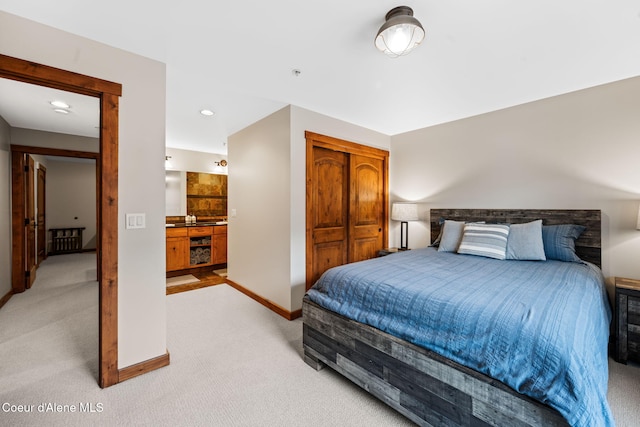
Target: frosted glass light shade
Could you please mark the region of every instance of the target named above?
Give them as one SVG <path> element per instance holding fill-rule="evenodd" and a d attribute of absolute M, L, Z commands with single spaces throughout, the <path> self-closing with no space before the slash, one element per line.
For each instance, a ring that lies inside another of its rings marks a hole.
<path fill-rule="evenodd" d="M 418 221 L 418 213 L 417 204 L 413 203 L 393 203 L 392 210 L 391 219 L 397 221 Z"/>
<path fill-rule="evenodd" d="M 399 6 L 388 12 L 385 18 L 386 21 L 379 30 L 375 40 L 375 44 L 378 49 L 387 55 L 394 58 L 408 54 L 424 40 L 425 32 L 419 21 L 413 17 L 413 12 L 411 8 L 406 6 Z"/>

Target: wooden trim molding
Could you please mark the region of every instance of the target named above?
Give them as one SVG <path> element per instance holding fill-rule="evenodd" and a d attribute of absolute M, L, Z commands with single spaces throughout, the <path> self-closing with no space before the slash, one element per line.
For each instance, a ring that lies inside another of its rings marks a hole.
<path fill-rule="evenodd" d="M 121 369 L 118 371 L 119 383 L 127 380 L 164 367 L 170 365 L 170 355 L 168 351 L 165 354 Z"/>
<path fill-rule="evenodd" d="M 92 96 L 101 96 L 104 92 L 121 97 L 122 91 L 122 85 L 120 84 L 44 65 L 0 54 L 0 77 L 21 81 L 29 83 Z"/>
<path fill-rule="evenodd" d="M 100 157 L 100 153 L 83 151 L 72 150 L 42 147 L 15 145 L 11 145 L 11 151 L 16 152 L 32 154 L 66 157 L 80 158 L 93 159 L 97 161 Z"/>
<path fill-rule="evenodd" d="M 381 149 L 324 135 L 315 133 L 309 131 L 305 131 L 305 138 L 314 146 L 326 148 L 337 151 L 347 152 L 346 153 L 362 155 L 368 157 L 383 159 L 388 159 L 389 155 L 388 151 Z"/>
<path fill-rule="evenodd" d="M 280 306 L 256 294 L 252 291 L 233 281 L 226 278 L 225 282 L 230 286 L 253 299 L 264 306 L 272 311 L 288 320 L 293 320 L 302 316 L 302 309 L 296 310 L 292 312 L 287 310 Z"/>
<path fill-rule="evenodd" d="M 13 295 L 13 291 L 11 290 L 1 298 L 0 299 L 0 309 L 6 304 Z"/>

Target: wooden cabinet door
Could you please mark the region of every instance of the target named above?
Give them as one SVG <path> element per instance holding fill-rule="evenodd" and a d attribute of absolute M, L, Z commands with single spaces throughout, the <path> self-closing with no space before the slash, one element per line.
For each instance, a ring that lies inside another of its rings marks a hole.
<path fill-rule="evenodd" d="M 184 269 L 189 267 L 189 237 L 167 237 L 166 242 L 166 270 L 169 271 Z"/>
<path fill-rule="evenodd" d="M 213 234 L 213 251 L 214 255 L 213 264 L 223 264 L 227 263 L 227 233 Z"/>
<path fill-rule="evenodd" d="M 348 263 L 348 185 L 349 181 L 348 154 L 319 147 L 313 147 L 311 171 L 310 193 L 308 197 L 313 207 L 313 211 L 309 213 L 311 217 L 312 255 L 312 262 L 307 264 L 307 288 L 311 286 L 320 276 L 323 272 L 332 267 Z"/>
<path fill-rule="evenodd" d="M 349 262 L 354 262 L 372 258 L 376 256 L 378 251 L 385 246 L 383 240 L 384 214 L 384 176 L 383 163 L 381 159 L 366 157 L 361 155 L 351 154 L 350 159 L 350 189 L 349 198 L 350 202 L 349 225 Z"/>
<path fill-rule="evenodd" d="M 212 250 L 213 256 L 212 260 L 213 264 L 227 264 L 227 225 L 219 225 L 213 227 Z"/>

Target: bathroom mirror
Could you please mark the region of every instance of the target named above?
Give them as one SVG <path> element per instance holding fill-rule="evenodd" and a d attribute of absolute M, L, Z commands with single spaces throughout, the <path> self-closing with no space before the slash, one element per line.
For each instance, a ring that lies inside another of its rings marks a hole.
<path fill-rule="evenodd" d="M 227 175 L 182 171 L 166 171 L 166 216 L 184 216 L 188 214 L 198 217 L 212 217 L 216 218 L 227 217 Z"/>

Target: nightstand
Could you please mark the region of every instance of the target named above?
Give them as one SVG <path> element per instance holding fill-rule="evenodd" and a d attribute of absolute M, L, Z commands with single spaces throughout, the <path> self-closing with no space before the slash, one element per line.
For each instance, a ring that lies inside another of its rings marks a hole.
<path fill-rule="evenodd" d="M 617 362 L 626 364 L 628 359 L 640 363 L 640 280 L 629 279 L 617 277 L 615 279 L 615 297 L 616 305 L 615 322 L 616 328 L 615 333 L 616 337 L 615 352 Z"/>
<path fill-rule="evenodd" d="M 409 250 L 411 249 L 403 249 L 397 248 L 393 247 L 395 248 L 387 248 L 379 250 L 377 255 L 380 257 L 388 255 L 393 253 L 405 251 Z"/>

